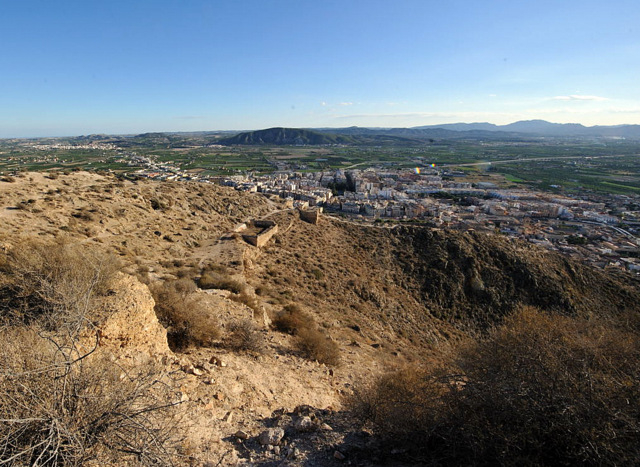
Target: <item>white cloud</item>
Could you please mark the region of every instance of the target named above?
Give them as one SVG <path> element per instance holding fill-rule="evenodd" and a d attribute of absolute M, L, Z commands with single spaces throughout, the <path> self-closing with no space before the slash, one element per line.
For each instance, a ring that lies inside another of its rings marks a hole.
<path fill-rule="evenodd" d="M 351 102 L 342 102 L 338 104 L 341 106 L 350 106 L 354 104 Z"/>
<path fill-rule="evenodd" d="M 640 115 L 640 107 L 636 108 L 627 108 L 629 109 L 616 108 L 610 109 L 611 114 L 612 113 L 623 114 L 636 114 Z"/>
<path fill-rule="evenodd" d="M 573 95 L 560 96 L 556 96 L 552 98 L 552 100 L 569 101 L 605 101 L 609 99 L 607 98 L 598 96 L 573 94 Z"/>
<path fill-rule="evenodd" d="M 465 121 L 484 121 L 488 119 L 509 123 L 518 119 L 524 118 L 524 115 L 496 112 L 409 112 L 405 113 L 378 113 L 339 115 L 332 116 L 334 119 L 347 120 L 355 120 L 359 119 L 374 120 L 385 120 L 389 122 L 401 120 L 413 120 L 415 125 L 424 124 L 424 120 L 429 120 L 434 123 L 440 124 L 441 123 Z"/>

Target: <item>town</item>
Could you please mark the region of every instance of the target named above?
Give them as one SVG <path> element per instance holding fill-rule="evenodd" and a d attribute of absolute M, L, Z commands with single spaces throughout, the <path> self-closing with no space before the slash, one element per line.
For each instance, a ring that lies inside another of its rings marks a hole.
<path fill-rule="evenodd" d="M 466 172 L 450 167 L 417 167 L 411 170 L 378 166 L 361 169 L 302 172 L 288 170 L 259 175 L 250 173 L 225 177 L 202 176 L 184 171 L 167 163 L 159 165 L 148 159 L 149 168 L 136 171 L 137 176 L 166 180 L 197 181 L 231 186 L 237 190 L 260 193 L 286 199 L 292 208 L 315 209 L 351 222 L 366 223 L 391 227 L 403 223 L 415 223 L 445 229 L 484 231 L 521 239 L 564 254 L 602 269 L 628 271 L 640 275 L 640 240 L 636 237 L 640 231 L 640 196 L 632 195 L 586 193 L 578 195 L 549 193 L 521 187 L 511 188 L 500 186 L 492 181 L 483 181 L 477 175 L 470 179 Z"/>
<path fill-rule="evenodd" d="M 308 166 L 307 159 L 321 164 L 326 160 L 313 155 L 306 159 L 273 156 L 265 158 L 272 171 L 255 170 L 249 161 L 244 169 L 214 171 L 188 168 L 187 164 L 199 156 L 160 157 L 147 150 L 138 151 L 110 142 L 33 141 L 9 142 L 22 152 L 6 151 L 0 161 L 9 172 L 31 168 L 50 170 L 62 167 L 119 173 L 127 176 L 165 181 L 187 181 L 218 184 L 282 199 L 291 209 L 316 210 L 344 221 L 390 228 L 403 224 L 414 224 L 443 229 L 488 232 L 524 240 L 564 254 L 602 269 L 624 271 L 640 276 L 640 195 L 631 191 L 621 194 L 590 190 L 563 190 L 561 186 L 551 185 L 552 190 L 538 189 L 526 183 L 514 184 L 492 167 L 492 162 L 459 164 L 454 162 L 437 165 L 418 155 L 409 155 L 401 164 L 381 161 L 346 163 L 344 168 L 326 167 L 318 170 Z M 583 161 L 572 163 L 587 166 L 594 157 L 585 157 Z M 209 150 L 220 151 L 223 147 L 208 145 Z M 416 166 L 408 169 L 408 163 Z"/>

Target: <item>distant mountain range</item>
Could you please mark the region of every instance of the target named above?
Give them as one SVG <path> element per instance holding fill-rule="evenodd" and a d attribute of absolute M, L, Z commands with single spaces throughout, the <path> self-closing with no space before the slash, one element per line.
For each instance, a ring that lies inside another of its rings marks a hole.
<path fill-rule="evenodd" d="M 422 141 L 403 135 L 397 135 L 365 129 L 363 131 L 351 134 L 347 132 L 289 128 L 276 127 L 268 129 L 240 133 L 234 136 L 220 139 L 216 141 L 217 144 L 228 145 L 324 145 L 347 144 L 388 144 L 392 143 L 403 144 L 422 143 Z"/>
<path fill-rule="evenodd" d="M 563 124 L 553 123 L 542 120 L 529 120 L 527 121 L 520 121 L 505 125 L 496 125 L 489 123 L 462 123 L 435 125 L 416 127 L 413 129 L 436 129 L 436 128 L 461 132 L 476 131 L 522 133 L 543 136 L 565 136 L 569 137 L 574 136 L 603 137 L 640 138 L 640 125 L 595 126 L 587 127 L 580 124 Z"/>
<path fill-rule="evenodd" d="M 408 128 L 372 128 L 360 127 L 304 129 L 279 127 L 247 132 L 217 131 L 187 132 L 158 132 L 133 135 L 88 135 L 69 138 L 72 143 L 104 142 L 126 147 L 183 148 L 213 145 L 338 145 L 375 145 L 422 146 L 426 144 L 438 144 L 451 140 L 490 141 L 537 141 L 546 138 L 581 139 L 614 138 L 632 140 L 640 140 L 640 125 L 598 126 L 587 127 L 580 124 L 565 124 L 551 123 L 543 120 L 517 121 L 507 125 L 497 125 L 489 123 L 459 123 L 423 126 Z"/>
<path fill-rule="evenodd" d="M 358 127 L 336 128 L 304 129 L 279 127 L 262 130 L 243 132 L 233 136 L 220 139 L 216 143 L 226 145 L 315 145 L 348 144 L 421 144 L 449 139 L 528 140 L 547 137 L 564 138 L 613 138 L 640 139 L 640 125 L 598 126 L 587 127 L 580 124 L 560 124 L 539 120 L 520 121 L 506 125 L 497 125 L 489 123 L 460 123 L 424 126 L 408 128 L 370 128 Z"/>

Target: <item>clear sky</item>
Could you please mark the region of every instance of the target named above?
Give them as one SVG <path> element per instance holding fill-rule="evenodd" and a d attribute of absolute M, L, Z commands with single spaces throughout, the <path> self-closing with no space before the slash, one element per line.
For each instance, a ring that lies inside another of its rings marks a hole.
<path fill-rule="evenodd" d="M 272 127 L 415 126 L 441 123 L 486 121 L 498 124 L 538 118 L 561 123 L 573 122 L 587 125 L 640 124 L 640 0 L 385 0 L 80 0 L 4 0 L 0 12 L 0 137 L 245 129 Z"/>

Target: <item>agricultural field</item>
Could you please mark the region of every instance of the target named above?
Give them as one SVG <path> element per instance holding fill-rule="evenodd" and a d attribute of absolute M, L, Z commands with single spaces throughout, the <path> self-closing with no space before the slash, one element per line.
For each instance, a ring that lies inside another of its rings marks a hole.
<path fill-rule="evenodd" d="M 640 157 L 636 155 L 603 155 L 569 159 L 555 159 L 514 162 L 492 165 L 490 171 L 501 173 L 514 184 L 525 184 L 541 190 L 546 190 L 572 192 L 583 192 L 588 191 L 617 194 L 640 194 Z"/>
<path fill-rule="evenodd" d="M 369 167 L 394 170 L 434 165 L 463 172 L 471 179 L 499 178 L 505 186 L 530 186 L 535 189 L 567 192 L 588 191 L 619 194 L 640 194 L 640 143 L 623 140 L 574 140 L 550 138 L 521 141 L 443 140 L 409 144 L 300 146 L 224 146 L 216 144 L 216 136 L 207 135 L 169 135 L 160 133 L 131 136 L 107 136 L 101 135 L 86 137 L 0 140 L 0 172 L 7 173 L 23 170 L 83 170 L 125 173 L 157 167 L 199 175 L 222 176 L 252 173 L 263 174 L 278 171 L 308 172 L 341 169 L 363 169 Z"/>

